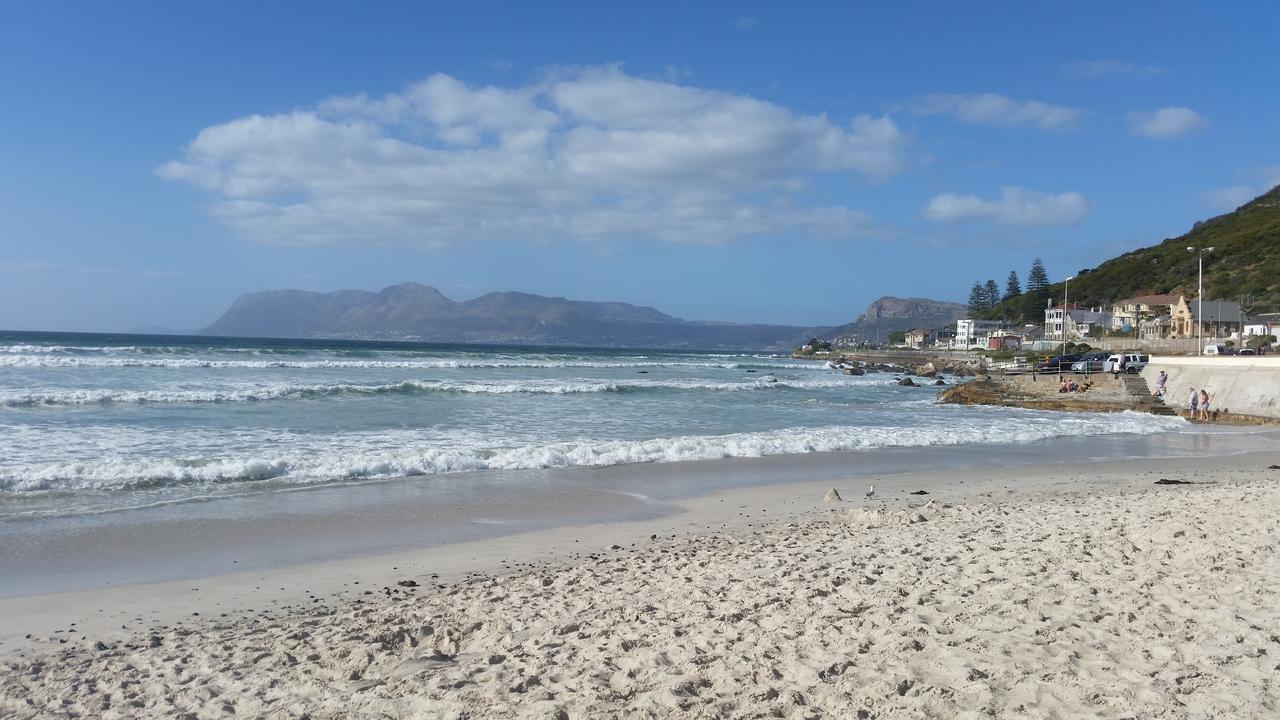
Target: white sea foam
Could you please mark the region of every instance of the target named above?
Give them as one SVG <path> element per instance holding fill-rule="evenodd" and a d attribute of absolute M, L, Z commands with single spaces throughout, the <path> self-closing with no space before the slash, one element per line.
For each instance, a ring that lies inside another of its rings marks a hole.
<path fill-rule="evenodd" d="M 232 360 L 197 357 L 164 358 L 141 357 L 66 356 L 50 354 L 0 354 L 0 367 L 25 368 L 154 368 L 195 369 L 492 369 L 550 369 L 573 368 L 619 369 L 640 368 L 739 369 L 766 369 L 827 370 L 819 363 L 756 362 L 710 362 L 693 360 L 639 361 L 480 359 L 450 358 L 432 359 L 346 360 Z"/>
<path fill-rule="evenodd" d="M 539 379 L 486 383 L 425 380 L 408 380 L 394 383 L 270 384 L 228 388 L 139 390 L 121 389 L 56 389 L 0 391 L 0 407 L 71 406 L 114 403 L 215 403 L 248 402 L 331 395 L 366 395 L 440 392 L 505 395 L 512 394 L 562 395 L 592 393 L 615 393 L 670 390 L 679 391 L 720 391 L 724 392 L 791 389 L 815 389 L 848 386 L 858 382 L 839 376 L 829 376 L 824 378 L 806 379 L 751 380 L 738 382 L 719 382 L 688 379 L 614 381 L 588 379 Z"/>
<path fill-rule="evenodd" d="M 1070 415 L 1009 411 L 982 423 L 957 424 L 941 416 L 913 427 L 867 427 L 829 426 L 714 435 L 692 435 L 631 440 L 595 440 L 502 446 L 472 443 L 443 443 L 436 446 L 401 450 L 374 441 L 371 435 L 333 436 L 307 447 L 295 446 L 276 454 L 263 447 L 252 457 L 201 458 L 105 457 L 81 461 L 0 466 L 0 488 L 14 492 L 130 489 L 176 485 L 199 485 L 256 482 L 272 480 L 292 485 L 484 470 L 509 470 L 672 462 L 882 448 L 1035 441 L 1064 436 L 1162 433 L 1186 426 L 1185 420 L 1130 412 L 1101 415 Z"/>

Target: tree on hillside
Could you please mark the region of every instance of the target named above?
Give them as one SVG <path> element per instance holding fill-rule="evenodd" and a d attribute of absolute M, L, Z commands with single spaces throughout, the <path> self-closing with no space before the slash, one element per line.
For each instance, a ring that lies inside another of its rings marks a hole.
<path fill-rule="evenodd" d="M 984 287 L 984 299 L 986 304 L 986 308 L 993 308 L 1000 300 L 1000 294 L 998 284 L 993 280 L 988 280 Z"/>
<path fill-rule="evenodd" d="M 1008 300 L 1022 294 L 1018 277 L 1016 271 L 1011 271 L 1008 276 L 1004 295 L 1001 300 Z"/>
<path fill-rule="evenodd" d="M 1028 293 L 1032 293 L 1042 296 L 1050 284 L 1048 275 L 1040 258 L 1036 257 L 1034 260 L 1028 277 L 1027 288 Z"/>
<path fill-rule="evenodd" d="M 980 281 L 975 281 L 971 289 L 968 302 L 968 308 L 970 317 L 976 317 L 978 313 L 986 309 L 986 294 L 985 289 Z"/>

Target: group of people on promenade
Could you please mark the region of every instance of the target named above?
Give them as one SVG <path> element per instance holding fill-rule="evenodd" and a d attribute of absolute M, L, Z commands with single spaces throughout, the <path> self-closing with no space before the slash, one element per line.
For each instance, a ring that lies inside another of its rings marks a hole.
<path fill-rule="evenodd" d="M 1210 408 L 1212 396 L 1206 389 L 1197 390 L 1191 387 L 1189 397 L 1189 403 L 1190 419 L 1196 420 L 1211 421 Z M 1155 398 L 1164 402 L 1168 377 L 1166 372 L 1161 370 L 1155 381 L 1153 393 Z"/>

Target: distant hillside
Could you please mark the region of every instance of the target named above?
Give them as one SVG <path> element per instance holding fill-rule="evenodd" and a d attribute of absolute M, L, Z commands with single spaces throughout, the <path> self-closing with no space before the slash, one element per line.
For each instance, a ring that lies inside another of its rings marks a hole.
<path fill-rule="evenodd" d="M 967 316 L 967 305 L 957 303 L 917 298 L 900 298 L 885 296 L 871 303 L 865 312 L 857 317 L 853 322 L 834 329 L 831 333 L 833 337 L 854 336 L 873 340 L 877 334 L 884 335 L 886 340 L 889 332 L 923 328 L 940 328 L 954 325 L 955 321 Z"/>
<path fill-rule="evenodd" d="M 287 290 L 248 293 L 240 297 L 224 315 L 201 332 L 210 335 L 273 337 L 388 339 L 451 342 L 563 344 L 615 347 L 771 349 L 791 349 L 814 335 L 826 335 L 829 329 L 770 325 L 750 325 L 684 321 L 651 308 L 616 302 L 584 302 L 516 292 L 495 292 L 464 302 L 454 302 L 433 287 L 405 282 L 376 292 L 345 290 L 327 293 Z"/>
<path fill-rule="evenodd" d="M 1280 185 L 1234 211 L 1197 223 L 1187 234 L 1112 258 L 1070 281 L 1069 300 L 1086 305 L 1105 305 L 1117 300 L 1149 293 L 1184 293 L 1191 297 L 1197 292 L 1197 254 L 1187 251 L 1188 247 L 1214 247 L 1213 252 L 1204 254 L 1204 290 L 1206 299 L 1238 301 L 1248 296 L 1255 310 L 1280 310 Z M 985 317 L 1014 317 L 1026 310 L 1023 301 L 1016 299 L 1003 302 L 981 314 Z M 1063 282 L 1049 286 L 1049 297 L 1062 298 Z"/>

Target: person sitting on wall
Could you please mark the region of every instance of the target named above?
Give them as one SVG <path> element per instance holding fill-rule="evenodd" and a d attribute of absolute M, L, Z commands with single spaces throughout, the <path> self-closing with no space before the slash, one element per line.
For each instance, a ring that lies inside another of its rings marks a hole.
<path fill-rule="evenodd" d="M 1168 378 L 1166 371 L 1161 370 L 1156 379 L 1153 394 L 1155 398 L 1163 401 L 1165 394 L 1165 388 Z"/>

